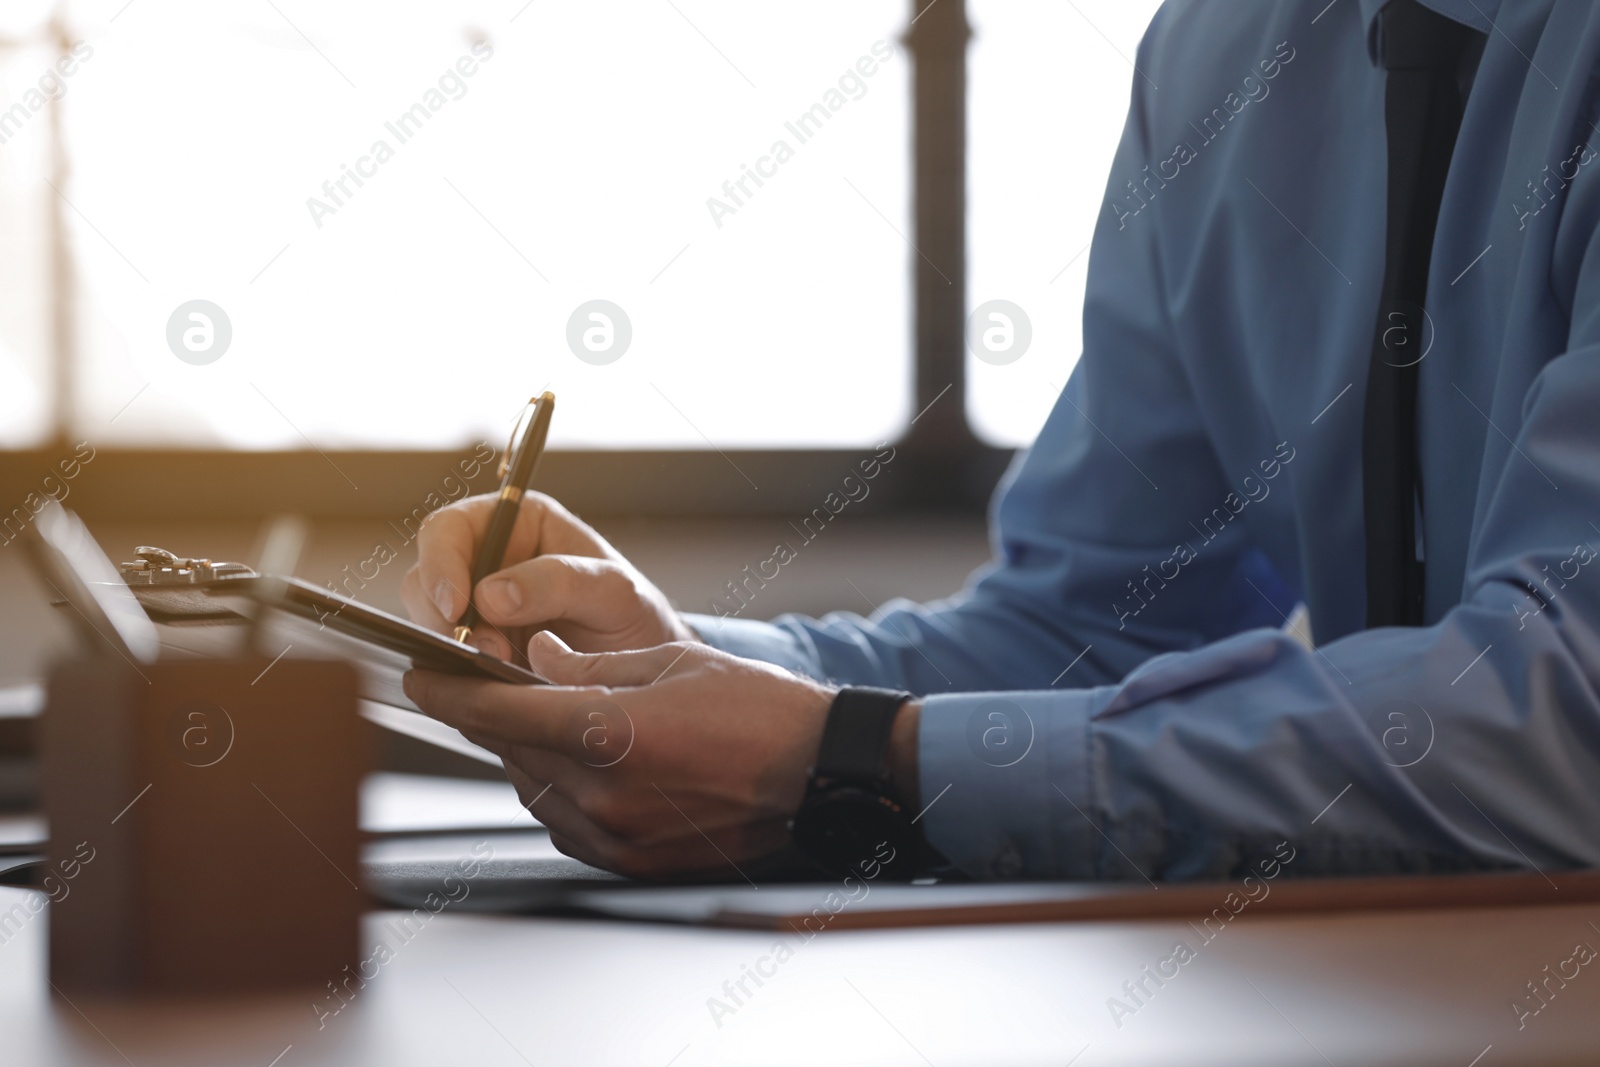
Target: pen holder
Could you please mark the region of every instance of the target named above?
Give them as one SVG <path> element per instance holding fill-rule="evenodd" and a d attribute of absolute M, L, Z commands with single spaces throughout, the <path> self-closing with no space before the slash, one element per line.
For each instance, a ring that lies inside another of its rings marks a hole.
<path fill-rule="evenodd" d="M 40 736 L 44 801 L 50 826 L 50 966 L 51 980 L 62 993 L 208 995 L 323 985 L 360 960 L 360 917 L 368 899 L 359 885 L 358 788 L 370 762 L 368 726 L 358 715 L 356 671 L 347 663 L 312 660 L 211 659 L 140 664 L 101 659 L 63 664 L 52 673 Z"/>

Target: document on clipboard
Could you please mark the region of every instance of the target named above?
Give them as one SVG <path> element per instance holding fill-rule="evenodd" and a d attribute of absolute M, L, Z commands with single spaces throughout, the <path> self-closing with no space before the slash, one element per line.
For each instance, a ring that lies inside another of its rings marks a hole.
<path fill-rule="evenodd" d="M 363 715 L 385 727 L 498 767 L 501 760 L 447 725 L 423 714 L 403 693 L 402 675 L 415 668 L 470 675 L 517 684 L 543 684 L 533 673 L 377 609 L 298 579 L 261 575 L 246 565 L 183 558 L 158 548 L 139 548 L 136 559 L 117 570 L 77 516 L 55 504 L 39 514 L 26 545 L 34 570 L 87 644 L 105 647 L 133 663 L 163 658 L 235 657 L 248 647 L 267 657 L 339 658 L 354 663 L 360 671 Z"/>
<path fill-rule="evenodd" d="M 458 731 L 422 714 L 402 691 L 402 674 L 413 668 L 487 678 L 513 684 L 544 684 L 544 680 L 530 671 L 388 613 L 300 579 L 260 575 L 242 564 L 183 558 L 159 548 L 140 547 L 135 561 L 122 565 L 121 576 L 158 631 L 164 655 L 207 657 L 235 653 L 247 625 L 258 626 L 257 644 L 268 654 L 345 659 L 361 671 L 363 695 L 370 704 L 363 712 L 381 725 L 498 766 L 499 758 L 466 740 Z"/>

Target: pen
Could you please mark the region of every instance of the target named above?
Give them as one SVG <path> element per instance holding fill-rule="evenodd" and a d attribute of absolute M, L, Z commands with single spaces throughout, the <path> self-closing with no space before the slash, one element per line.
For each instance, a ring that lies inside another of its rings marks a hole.
<path fill-rule="evenodd" d="M 500 468 L 501 484 L 493 513 L 473 569 L 467 605 L 452 634 L 458 642 L 468 643 L 480 617 L 470 595 L 484 578 L 500 569 L 508 542 L 518 516 L 522 499 L 528 488 L 543 452 L 555 401 L 554 395 L 547 391 L 530 401 L 518 421 Z"/>

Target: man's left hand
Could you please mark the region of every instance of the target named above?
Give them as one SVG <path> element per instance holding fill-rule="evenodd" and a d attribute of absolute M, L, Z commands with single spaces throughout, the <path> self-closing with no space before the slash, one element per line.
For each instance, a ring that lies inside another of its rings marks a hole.
<path fill-rule="evenodd" d="M 637 878 L 742 872 L 741 865 L 780 853 L 789 841 L 787 824 L 801 802 L 835 690 L 764 663 L 739 658 L 701 644 L 673 643 L 636 651 L 585 654 L 574 652 L 553 635 L 543 631 L 528 642 L 529 665 L 553 685 L 520 686 L 422 671 L 406 675 L 406 693 L 420 708 L 500 755 L 525 807 L 546 826 L 560 851 L 590 864 Z"/>

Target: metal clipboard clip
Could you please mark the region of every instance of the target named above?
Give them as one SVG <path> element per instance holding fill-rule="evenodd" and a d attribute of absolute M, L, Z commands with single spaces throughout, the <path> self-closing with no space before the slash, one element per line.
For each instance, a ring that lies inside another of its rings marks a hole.
<path fill-rule="evenodd" d="M 209 559 L 194 559 L 181 557 L 167 550 L 152 546 L 138 546 L 135 551 L 136 560 L 121 564 L 120 575 L 129 586 L 189 586 L 205 584 L 220 579 L 256 576 L 256 571 L 247 565 L 235 562 L 214 562 Z"/>

